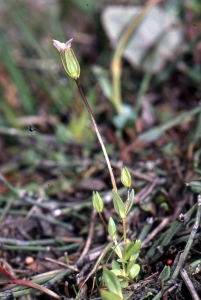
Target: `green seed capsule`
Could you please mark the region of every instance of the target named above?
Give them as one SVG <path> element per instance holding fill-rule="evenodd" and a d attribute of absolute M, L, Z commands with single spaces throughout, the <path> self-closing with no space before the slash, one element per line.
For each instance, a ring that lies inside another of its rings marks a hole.
<path fill-rule="evenodd" d="M 76 57 L 72 49 L 71 48 L 71 44 L 73 39 L 71 39 L 65 43 L 60 43 L 59 41 L 53 40 L 53 44 L 57 49 L 60 53 L 62 63 L 64 68 L 66 72 L 71 78 L 75 79 L 79 78 L 80 74 L 80 67 Z"/>

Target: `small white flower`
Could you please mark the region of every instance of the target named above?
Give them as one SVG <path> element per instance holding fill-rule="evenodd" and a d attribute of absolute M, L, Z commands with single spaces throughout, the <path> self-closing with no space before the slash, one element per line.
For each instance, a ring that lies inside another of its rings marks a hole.
<path fill-rule="evenodd" d="M 66 48 L 66 50 L 70 48 L 71 46 L 71 44 L 73 40 L 73 38 L 69 40 L 65 43 L 62 43 L 56 40 L 51 40 L 53 41 L 53 45 L 56 47 L 59 52 L 62 50 L 64 51 Z"/>

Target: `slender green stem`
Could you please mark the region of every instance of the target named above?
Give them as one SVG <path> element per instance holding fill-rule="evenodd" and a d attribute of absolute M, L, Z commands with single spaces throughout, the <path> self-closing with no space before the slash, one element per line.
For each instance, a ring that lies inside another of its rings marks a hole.
<path fill-rule="evenodd" d="M 161 2 L 161 0 L 149 0 L 142 8 L 138 14 L 131 21 L 126 28 L 119 40 L 112 60 L 111 67 L 112 80 L 113 90 L 113 102 L 118 113 L 118 114 L 122 114 L 121 107 L 121 81 L 120 83 L 121 75 L 121 59 L 122 53 L 129 40 L 131 36 L 143 19 L 144 17 L 151 7 L 159 2 Z"/>
<path fill-rule="evenodd" d="M 0 216 L 0 224 L 2 222 L 6 215 L 9 211 L 14 201 L 14 198 L 10 198 L 12 199 L 8 199 L 6 202 L 6 204 Z"/>
<path fill-rule="evenodd" d="M 56 237 L 51 239 L 35 240 L 27 240 L 29 241 L 16 239 L 0 237 L 0 243 L 3 244 L 11 245 L 22 246 L 31 246 L 48 245 L 46 246 L 52 245 L 58 243 L 58 242 L 63 243 L 64 241 L 61 236 L 56 236 Z"/>
<path fill-rule="evenodd" d="M 19 196 L 18 195 L 18 191 L 8 182 L 4 176 L 0 173 L 0 183 L 1 181 L 3 185 L 4 184 L 9 191 L 15 195 Z"/>
<path fill-rule="evenodd" d="M 80 243 L 71 243 L 73 244 L 58 247 L 46 246 L 48 247 L 36 246 L 16 246 L 3 244 L 1 247 L 1 249 L 6 250 L 15 250 L 15 251 L 19 250 L 23 251 L 27 251 L 40 252 L 38 251 L 45 252 L 56 251 L 60 252 L 67 251 L 77 248 L 80 246 Z"/>
<path fill-rule="evenodd" d="M 76 79 L 75 80 L 76 83 L 81 96 L 86 107 L 90 117 L 95 130 L 97 136 L 100 144 L 102 148 L 108 168 L 111 179 L 112 185 L 114 190 L 117 191 L 116 183 L 115 180 L 111 166 L 107 152 L 103 142 L 102 138 L 100 134 L 95 120 L 93 116 L 93 114 L 86 98 L 83 91 L 79 81 L 80 80 Z"/>
<path fill-rule="evenodd" d="M 124 241 L 124 245 L 126 245 L 126 219 L 124 218 L 122 218 L 122 222 L 123 232 Z"/>

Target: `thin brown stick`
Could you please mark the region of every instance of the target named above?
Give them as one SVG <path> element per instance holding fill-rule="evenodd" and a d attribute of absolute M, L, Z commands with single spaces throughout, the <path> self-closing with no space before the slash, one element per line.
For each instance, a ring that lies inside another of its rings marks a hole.
<path fill-rule="evenodd" d="M 191 247 L 198 229 L 199 227 L 200 222 L 201 218 L 201 195 L 198 195 L 198 206 L 197 211 L 196 220 L 193 227 L 187 243 L 183 252 L 180 257 L 179 261 L 175 269 L 173 274 L 172 275 L 171 279 L 176 279 L 185 262 L 186 259 Z"/>
<path fill-rule="evenodd" d="M 108 231 L 107 224 L 106 224 L 102 214 L 103 213 L 99 213 L 99 216 L 103 224 L 106 231 L 107 232 Z"/>
<path fill-rule="evenodd" d="M 111 179 L 112 185 L 114 190 L 117 192 L 117 189 L 115 180 L 111 166 L 108 155 L 103 142 L 102 138 L 100 134 L 95 120 L 93 116 L 93 114 L 86 98 L 83 92 L 82 88 L 78 79 L 75 79 L 75 81 L 76 83 L 81 96 L 86 107 L 90 117 L 95 130 L 97 136 L 100 144 L 102 148 L 108 168 Z"/>
<path fill-rule="evenodd" d="M 185 269 L 181 269 L 180 272 L 180 274 L 184 281 L 190 293 L 193 300 L 200 300 L 200 299 L 193 284 L 188 275 L 187 271 Z"/>
<path fill-rule="evenodd" d="M 77 263 L 81 261 L 88 252 L 90 247 L 93 235 L 94 234 L 95 220 L 97 214 L 95 210 L 94 209 L 91 216 L 89 231 L 86 243 L 84 249 L 77 262 Z"/>
<path fill-rule="evenodd" d="M 79 269 L 76 267 L 72 265 L 67 264 L 61 261 L 58 261 L 58 260 L 47 257 L 45 257 L 45 260 L 49 261 L 56 264 L 63 266 L 66 268 L 68 268 L 74 271 L 75 272 L 79 272 Z"/>
<path fill-rule="evenodd" d="M 144 246 L 149 243 L 152 239 L 153 241 L 155 237 L 170 221 L 170 218 L 164 218 L 160 224 L 152 231 L 142 243 L 142 247 L 146 247 Z"/>

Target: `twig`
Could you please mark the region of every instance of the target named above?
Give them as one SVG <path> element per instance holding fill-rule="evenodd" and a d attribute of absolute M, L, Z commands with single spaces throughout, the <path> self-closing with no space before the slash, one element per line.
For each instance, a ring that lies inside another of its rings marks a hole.
<path fill-rule="evenodd" d="M 66 268 L 68 268 L 74 271 L 75 272 L 79 272 L 79 269 L 76 267 L 72 265 L 67 264 L 61 261 L 58 261 L 58 260 L 47 257 L 45 257 L 45 260 L 49 261 L 56 264 L 60 265 Z"/>
<path fill-rule="evenodd" d="M 0 183 L 1 181 L 13 195 L 16 196 L 22 200 L 32 205 L 34 205 L 42 208 L 48 210 L 52 210 L 52 208 L 49 204 L 39 203 L 38 203 L 35 201 L 30 197 L 26 196 L 26 191 L 24 190 L 19 190 L 19 191 L 8 182 L 4 176 L 0 173 Z"/>
<path fill-rule="evenodd" d="M 154 238 L 169 222 L 169 218 L 164 218 L 166 219 L 163 219 L 161 223 L 152 231 L 142 243 L 142 247 L 144 247 L 147 243 L 148 245 L 149 241 L 154 240 Z"/>
<path fill-rule="evenodd" d="M 99 216 L 101 220 L 106 231 L 107 233 L 108 230 L 107 225 L 103 217 L 102 213 L 99 213 Z"/>
<path fill-rule="evenodd" d="M 193 300 L 200 300 L 200 299 L 191 280 L 190 279 L 186 270 L 185 269 L 181 269 L 180 272 L 180 274 L 184 281 L 190 293 Z"/>
<path fill-rule="evenodd" d="M 110 248 L 112 247 L 113 243 L 112 241 L 111 244 L 110 242 L 102 252 L 99 258 L 91 271 L 87 276 L 83 282 L 82 281 L 82 286 L 80 287 L 80 291 L 84 285 L 88 280 L 96 271 L 99 265 L 107 253 Z"/>
<path fill-rule="evenodd" d="M 164 181 L 158 178 L 155 178 L 153 181 L 153 182 L 147 184 L 141 191 L 136 194 L 134 200 L 134 204 L 138 204 L 139 203 L 153 192 L 155 187 L 159 184 L 164 184 L 166 180 L 166 178 Z"/>
<path fill-rule="evenodd" d="M 6 186 L 8 190 L 16 196 L 17 195 L 18 197 L 18 191 L 8 182 L 4 176 L 0 173 L 0 182 Z"/>
<path fill-rule="evenodd" d="M 163 298 L 166 299 L 167 299 L 167 295 L 173 292 L 178 286 L 177 284 L 174 285 L 167 289 L 168 288 L 166 287 L 167 290 L 165 292 L 163 295 Z M 158 299 L 159 299 L 161 298 L 156 298 Z M 155 300 L 155 298 L 153 299 L 154 300 Z"/>
<path fill-rule="evenodd" d="M 148 233 L 151 229 L 153 225 L 154 221 L 154 218 L 152 217 L 150 217 L 146 219 L 146 222 L 141 231 L 139 235 L 138 234 L 138 239 L 142 241 L 142 245 L 144 243 L 145 245 L 144 239 L 145 241 L 145 239 L 148 235 Z"/>
<path fill-rule="evenodd" d="M 70 274 L 73 272 L 69 269 L 59 269 L 61 270 L 57 270 L 49 272 L 34 276 L 32 281 L 31 282 L 39 283 L 43 284 L 47 286 L 51 286 L 56 282 L 65 276 Z M 32 293 L 33 294 L 37 293 L 37 295 L 42 293 L 34 289 L 26 288 L 22 290 L 22 286 L 17 286 L 8 291 L 0 292 L 0 299 L 2 300 L 6 300 L 8 299 L 8 295 L 11 295 L 12 299 L 15 298 L 24 296 L 25 297 L 31 294 Z M 57 274 L 53 277 L 51 277 L 55 274 Z"/>
<path fill-rule="evenodd" d="M 148 251 L 146 255 L 147 255 L 147 257 L 152 259 L 152 261 L 156 261 L 161 255 L 161 253 L 159 251 L 159 246 L 161 250 L 162 249 L 169 244 L 169 243 L 172 239 L 174 235 L 176 235 L 189 220 L 195 211 L 197 207 L 197 204 L 195 204 L 184 216 L 184 220 L 183 222 L 179 221 L 175 221 L 169 229 L 158 238 L 158 240 L 156 240 Z"/>
<path fill-rule="evenodd" d="M 45 221 L 51 224 L 58 225 L 56 226 L 61 226 L 68 229 L 68 230 L 72 230 L 72 226 L 69 224 L 65 222 L 60 221 L 51 216 L 42 214 L 35 214 L 35 213 L 30 216 L 33 218 L 34 218 Z M 24 211 L 16 210 L 10 210 L 9 213 L 11 215 L 27 216 L 25 215 L 28 214 Z M 2 211 L 0 208 L 0 212 Z"/>
<path fill-rule="evenodd" d="M 177 266 L 171 278 L 172 280 L 176 279 L 184 263 L 189 252 L 191 247 L 194 240 L 195 235 L 199 227 L 201 216 L 201 195 L 198 195 L 198 205 L 196 219 L 195 223 L 193 227 L 184 251 L 181 255 Z"/>
<path fill-rule="evenodd" d="M 198 205 L 197 211 L 196 220 L 191 232 L 189 239 L 184 251 L 181 255 L 179 259 L 178 263 L 172 275 L 170 280 L 172 280 L 174 281 L 177 277 L 179 273 L 180 272 L 188 254 L 193 242 L 194 238 L 199 226 L 201 217 L 201 195 L 198 195 L 198 202 L 197 207 Z M 161 299 L 162 294 L 161 291 L 152 299 L 155 300 Z M 164 290 L 171 290 L 166 287 L 165 286 Z M 187 213 L 192 213 L 192 209 Z"/>
<path fill-rule="evenodd" d="M 91 218 L 89 227 L 89 231 L 86 243 L 84 249 L 77 262 L 78 264 L 81 261 L 88 252 L 90 247 L 93 235 L 94 234 L 95 220 L 97 214 L 95 210 L 93 210 Z"/>
<path fill-rule="evenodd" d="M 36 201 L 37 203 L 41 203 L 44 199 L 45 197 L 45 193 L 43 188 L 39 188 L 39 197 Z M 25 223 L 26 223 L 32 214 L 33 214 L 37 207 L 35 204 L 33 207 L 32 205 L 32 207 L 27 214 L 24 220 L 22 221 Z"/>

